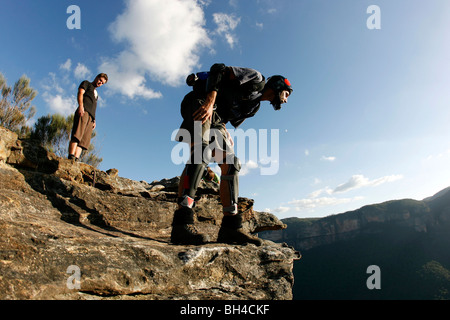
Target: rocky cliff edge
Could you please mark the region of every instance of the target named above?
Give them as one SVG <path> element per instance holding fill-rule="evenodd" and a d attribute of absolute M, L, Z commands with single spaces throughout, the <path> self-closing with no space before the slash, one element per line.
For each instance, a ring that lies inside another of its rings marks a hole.
<path fill-rule="evenodd" d="M 104 172 L 85 164 L 59 158 L 40 147 L 36 142 L 18 139 L 16 134 L 0 127 L 0 235 L 0 299 L 206 299 L 285 300 L 292 299 L 293 273 L 293 261 L 300 259 L 300 254 L 290 247 L 266 240 L 260 248 L 253 245 L 235 246 L 212 242 L 201 246 L 182 246 L 170 244 L 171 220 L 176 207 L 176 192 L 179 178 L 167 179 L 150 183 L 143 181 L 139 182 L 120 177 L 115 169 Z M 217 235 L 222 216 L 219 196 L 216 187 L 201 183 L 197 208 L 197 226 L 212 237 Z M 251 199 L 240 198 L 239 206 L 245 217 L 245 228 L 254 233 L 285 228 L 284 224 L 271 214 L 253 211 Z"/>
<path fill-rule="evenodd" d="M 428 198 L 421 201 L 410 199 L 392 200 L 377 204 L 368 205 L 356 210 L 321 218 L 311 219 L 290 218 L 282 220 L 290 227 L 285 230 L 272 231 L 264 234 L 264 238 L 274 241 L 287 243 L 302 251 L 306 251 L 313 248 L 334 243 L 338 241 L 352 239 L 362 234 L 375 234 L 383 232 L 386 228 L 407 229 L 420 233 L 434 234 L 435 236 L 446 235 L 450 229 L 450 187 L 449 187 Z"/>

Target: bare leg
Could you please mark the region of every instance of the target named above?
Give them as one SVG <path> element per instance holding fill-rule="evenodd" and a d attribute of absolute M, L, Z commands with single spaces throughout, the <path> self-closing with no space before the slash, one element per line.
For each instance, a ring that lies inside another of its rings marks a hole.
<path fill-rule="evenodd" d="M 68 153 L 69 151 L 69 155 L 74 155 L 75 157 L 78 146 L 78 142 L 74 140 L 71 140 L 69 144 L 69 148 Z"/>
<path fill-rule="evenodd" d="M 75 154 L 75 156 L 78 160 L 80 158 L 82 150 L 83 149 L 77 146 Z"/>

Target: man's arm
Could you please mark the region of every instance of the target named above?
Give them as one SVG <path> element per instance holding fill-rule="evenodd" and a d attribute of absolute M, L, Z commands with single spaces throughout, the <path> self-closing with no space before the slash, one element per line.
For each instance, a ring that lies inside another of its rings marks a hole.
<path fill-rule="evenodd" d="M 193 115 L 194 121 L 202 121 L 202 124 L 206 122 L 209 119 L 211 119 L 213 113 L 213 109 L 216 99 L 217 95 L 217 91 L 212 91 L 207 94 L 205 102 L 200 108 L 195 111 Z"/>
<path fill-rule="evenodd" d="M 80 116 L 83 116 L 85 111 L 84 109 L 83 98 L 85 91 L 85 90 L 81 88 L 80 87 L 78 91 L 78 95 L 77 98 L 79 107 L 78 107 L 77 111 Z"/>
<path fill-rule="evenodd" d="M 213 112 L 213 108 L 216 100 L 219 86 L 226 72 L 227 67 L 223 64 L 214 64 L 211 68 L 209 77 L 207 81 L 207 94 L 205 102 L 199 109 L 194 112 L 193 116 L 195 121 L 202 121 L 202 124 L 212 117 Z M 230 68 L 230 79 L 233 79 L 234 75 Z"/>

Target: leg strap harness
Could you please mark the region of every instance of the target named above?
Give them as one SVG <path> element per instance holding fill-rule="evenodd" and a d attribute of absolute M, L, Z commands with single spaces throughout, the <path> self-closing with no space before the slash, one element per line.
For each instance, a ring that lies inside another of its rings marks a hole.
<path fill-rule="evenodd" d="M 241 164 L 239 159 L 233 154 L 229 154 L 226 159 L 226 163 L 228 164 L 228 171 L 226 174 L 222 174 L 221 179 L 228 184 L 231 203 L 232 205 L 229 207 L 224 207 L 223 212 L 233 214 L 238 214 L 238 206 L 239 184 L 239 173 L 241 169 Z"/>

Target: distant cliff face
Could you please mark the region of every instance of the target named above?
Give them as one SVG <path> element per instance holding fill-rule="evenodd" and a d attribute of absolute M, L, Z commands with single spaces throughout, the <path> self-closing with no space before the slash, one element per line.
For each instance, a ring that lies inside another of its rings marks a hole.
<path fill-rule="evenodd" d="M 227 245 L 213 242 L 202 246 L 178 246 L 169 243 L 172 219 L 176 206 L 176 193 L 178 178 L 147 183 L 121 178 L 116 170 L 101 171 L 87 165 L 59 158 L 29 141 L 18 140 L 15 134 L 0 127 L 0 235 L 0 299 L 237 299 L 292 299 L 293 273 L 293 261 L 299 259 L 299 253 L 286 246 L 267 241 L 260 247 Z M 217 236 L 222 216 L 217 189 L 203 183 L 199 190 L 200 197 L 196 210 L 199 229 L 212 237 Z M 281 229 L 287 227 L 273 215 L 252 211 L 253 200 L 240 197 L 240 210 L 244 212 L 246 229 L 252 232 Z"/>
<path fill-rule="evenodd" d="M 263 235 L 267 239 L 279 242 L 286 242 L 299 250 L 307 250 L 318 246 L 330 244 L 342 240 L 350 239 L 362 233 L 376 233 L 386 226 L 392 226 L 410 228 L 418 232 L 439 232 L 450 225 L 450 189 L 448 188 L 434 196 L 420 201 L 408 199 L 388 201 L 384 203 L 366 206 L 354 211 L 348 212 L 319 219 L 307 219 L 291 218 L 283 220 L 288 226 L 287 230 L 274 231 Z"/>

